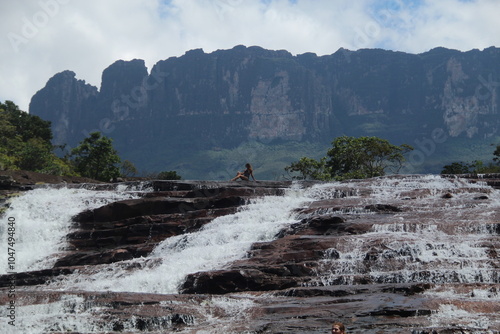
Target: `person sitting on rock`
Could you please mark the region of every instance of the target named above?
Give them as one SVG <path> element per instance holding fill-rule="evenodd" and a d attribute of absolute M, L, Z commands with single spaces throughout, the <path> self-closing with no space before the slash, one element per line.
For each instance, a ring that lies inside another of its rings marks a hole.
<path fill-rule="evenodd" d="M 238 171 L 237 174 L 231 181 L 236 181 L 234 180 L 241 179 L 247 181 L 251 180 L 250 179 L 251 176 L 255 182 L 256 181 L 254 176 L 253 173 L 253 169 L 249 162 L 244 166 L 246 167 L 245 171 L 242 172 Z"/>
<path fill-rule="evenodd" d="M 345 326 L 342 323 L 338 322 L 334 322 L 332 325 L 331 333 L 334 334 L 346 334 L 345 330 Z"/>

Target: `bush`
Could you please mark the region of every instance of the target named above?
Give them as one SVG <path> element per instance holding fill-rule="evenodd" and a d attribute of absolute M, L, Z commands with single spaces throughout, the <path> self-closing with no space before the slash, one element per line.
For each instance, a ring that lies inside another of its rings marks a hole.
<path fill-rule="evenodd" d="M 160 172 L 157 176 L 157 179 L 162 180 L 181 180 L 181 176 L 176 173 L 178 172 L 174 171 L 162 171 L 164 172 Z"/>

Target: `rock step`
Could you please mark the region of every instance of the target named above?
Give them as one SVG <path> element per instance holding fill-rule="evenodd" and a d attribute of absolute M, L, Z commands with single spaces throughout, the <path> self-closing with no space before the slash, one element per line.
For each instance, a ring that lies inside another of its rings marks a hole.
<path fill-rule="evenodd" d="M 235 213 L 241 205 L 245 204 L 252 198 L 262 196 L 280 196 L 284 194 L 283 182 L 266 182 L 262 183 L 242 182 L 215 183 L 211 182 L 167 181 L 153 181 L 142 186 L 146 188 L 153 188 L 154 192 L 144 192 L 141 198 L 114 202 L 95 209 L 82 212 L 73 218 L 75 231 L 68 233 L 69 251 L 56 262 L 55 267 L 106 264 L 148 255 L 158 243 L 170 237 L 195 231 L 218 217 Z"/>
<path fill-rule="evenodd" d="M 331 314 L 337 314 L 341 308 L 355 317 L 363 324 L 367 318 L 376 318 L 380 328 L 387 322 L 410 317 L 414 319 L 428 317 L 431 310 L 423 303 L 407 303 L 406 297 L 420 294 L 432 288 L 432 285 L 418 284 L 402 284 L 397 286 L 391 285 L 353 286 L 309 288 L 303 287 L 274 292 L 268 292 L 264 295 L 257 293 L 252 296 L 224 296 L 224 301 L 238 304 L 250 297 L 253 301 L 251 312 L 257 312 L 259 318 L 271 323 L 265 332 L 258 321 L 244 332 L 284 333 L 296 321 L 302 323 L 298 332 L 304 333 L 304 326 L 311 328 L 306 333 L 324 333 L 328 331 L 328 325 L 331 320 Z M 64 300 L 69 306 L 73 300 L 82 300 L 87 310 L 96 309 L 103 316 L 91 319 L 93 328 L 99 332 L 114 333 L 133 333 L 142 332 L 153 333 L 180 332 L 189 330 L 197 324 L 209 324 L 206 319 L 214 316 L 214 312 L 218 312 L 218 316 L 232 311 L 219 307 L 217 302 L 221 297 L 200 294 L 194 295 L 176 295 L 117 292 L 51 291 L 26 291 L 21 287 L 17 292 L 19 297 L 17 306 L 30 305 L 43 301 L 58 302 Z M 397 301 L 389 306 L 382 301 L 364 301 L 366 293 Z M 369 302 L 374 307 L 369 311 L 359 310 L 359 304 Z M 416 327 L 401 323 L 401 333 L 411 332 Z M 279 317 L 286 322 L 274 321 L 269 318 Z M 78 309 L 75 314 L 67 314 L 68 317 L 79 316 Z M 0 302 L 7 300 L 5 296 L 0 296 Z M 59 333 L 56 329 L 50 333 Z M 71 333 L 83 333 L 75 330 Z M 233 318 L 232 321 L 242 320 Z M 278 300 L 280 304 L 274 304 Z"/>
<path fill-rule="evenodd" d="M 487 173 L 483 174 L 443 174 L 442 177 L 449 178 L 454 178 L 452 179 L 459 178 L 468 179 L 471 183 L 484 182 L 488 185 L 496 189 L 500 189 L 500 173 Z"/>
<path fill-rule="evenodd" d="M 162 214 L 183 213 L 196 210 L 205 209 L 214 209 L 232 207 L 237 207 L 245 203 L 246 197 L 232 196 L 228 197 L 211 199 L 183 199 L 164 197 L 154 197 L 126 200 L 114 202 L 95 209 L 82 212 L 74 217 L 73 221 L 79 223 L 97 223 L 110 222 L 128 219 L 129 218 Z"/>

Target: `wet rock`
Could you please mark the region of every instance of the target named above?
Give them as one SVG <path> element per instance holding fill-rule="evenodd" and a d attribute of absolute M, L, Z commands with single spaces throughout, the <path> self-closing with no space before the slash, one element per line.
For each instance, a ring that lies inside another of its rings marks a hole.
<path fill-rule="evenodd" d="M 71 254 L 60 259 L 55 263 L 54 267 L 64 267 L 78 265 L 88 265 L 107 264 L 132 259 L 136 257 L 145 256 L 152 251 L 153 247 L 141 247 L 141 249 L 113 249 L 108 251 L 96 252 L 80 252 Z"/>
<path fill-rule="evenodd" d="M 239 270 L 216 271 L 208 272 L 201 272 L 188 276 L 181 288 L 181 292 L 187 294 L 223 294 L 235 292 L 256 291 L 263 291 L 282 290 L 290 287 L 297 286 L 297 280 L 291 275 L 284 275 L 283 272 L 290 272 L 287 270 L 281 270 L 279 274 L 274 273 L 270 274 L 264 272 L 256 269 L 241 269 Z"/>
<path fill-rule="evenodd" d="M 340 226 L 339 225 L 345 226 L 345 221 L 346 220 L 341 217 L 335 216 L 322 216 L 320 217 L 316 217 L 306 222 L 307 226 L 318 231 L 320 233 L 325 233 L 332 230 L 332 229 L 336 229 L 338 230 Z"/>
<path fill-rule="evenodd" d="M 0 189 L 10 189 L 15 185 L 17 185 L 17 183 L 11 175 L 0 175 Z"/>
<path fill-rule="evenodd" d="M 14 290 L 19 286 L 23 286 L 42 285 L 48 282 L 61 275 L 67 275 L 72 273 L 79 268 L 77 267 L 67 267 L 63 268 L 59 268 L 49 269 L 27 272 L 23 272 L 4 275 L 0 275 L 0 288 L 6 288 L 15 287 Z"/>
<path fill-rule="evenodd" d="M 474 200 L 485 200 L 489 199 L 489 197 L 485 195 L 482 195 L 474 197 Z"/>
<path fill-rule="evenodd" d="M 422 309 L 415 310 L 399 309 L 383 308 L 383 309 L 370 312 L 369 315 L 372 316 L 378 316 L 399 317 L 405 317 L 424 316 L 429 315 L 433 312 L 430 310 L 420 310 Z"/>
<path fill-rule="evenodd" d="M 284 186 L 289 186 L 288 182 L 230 182 L 226 183 L 183 181 L 153 181 L 145 187 L 152 187 L 157 191 L 145 193 L 141 198 L 114 202 L 95 209 L 82 212 L 73 218 L 76 230 L 68 234 L 68 240 L 71 246 L 70 253 L 60 257 L 54 267 L 60 267 L 80 265 L 91 265 L 112 263 L 148 255 L 157 244 L 169 237 L 192 232 L 197 230 L 217 217 L 233 213 L 250 198 L 264 196 L 279 196 L 284 194 Z"/>
<path fill-rule="evenodd" d="M 365 206 L 365 209 L 370 211 L 379 213 L 390 212 L 400 212 L 403 210 L 402 209 L 396 206 L 388 204 L 371 204 L 373 205 L 369 205 Z"/>
<path fill-rule="evenodd" d="M 479 189 L 459 179 L 451 179 L 458 185 L 445 188 L 453 200 L 440 199 L 440 192 L 431 191 L 416 177 L 407 180 L 399 175 L 384 179 L 401 183 L 401 191 L 393 196 L 373 196 L 374 180 L 362 180 L 333 185 L 316 200 L 293 212 L 293 222 L 278 232 L 273 240 L 254 243 L 244 257 L 216 270 L 201 271 L 189 274 L 181 284 L 180 294 L 44 291 L 45 284 L 76 272 L 106 270 L 109 263 L 137 272 L 160 263 L 161 259 L 143 259 L 162 241 L 170 237 L 196 231 L 217 217 L 233 213 L 251 198 L 270 195 L 279 196 L 284 193 L 285 183 L 162 181 L 150 183 L 157 191 L 147 193 L 137 200 L 120 201 L 76 216 L 72 232 L 68 234 L 69 248 L 62 251 L 53 269 L 0 276 L 0 284 L 6 292 L 15 280 L 19 306 L 64 303 L 73 313 L 92 313 L 93 331 L 110 333 L 145 332 L 157 333 L 168 332 L 192 333 L 203 331 L 245 333 L 327 333 L 333 320 L 343 321 L 351 333 L 495 333 L 499 311 L 498 262 L 500 215 L 496 210 L 485 211 L 498 195 L 491 189 Z M 478 314 L 482 327 L 473 325 L 474 321 L 454 316 L 458 314 Z M 9 303 L 6 293 L 0 295 L 0 304 Z M 478 271 L 467 267 L 474 262 Z M 74 305 L 85 305 L 83 312 Z"/>

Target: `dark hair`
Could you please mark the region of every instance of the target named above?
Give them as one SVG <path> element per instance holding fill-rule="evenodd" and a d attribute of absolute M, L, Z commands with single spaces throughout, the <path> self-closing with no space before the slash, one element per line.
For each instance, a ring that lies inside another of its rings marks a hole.
<path fill-rule="evenodd" d="M 245 166 L 247 168 L 251 170 L 253 170 L 253 169 L 250 163 L 246 163 Z"/>

